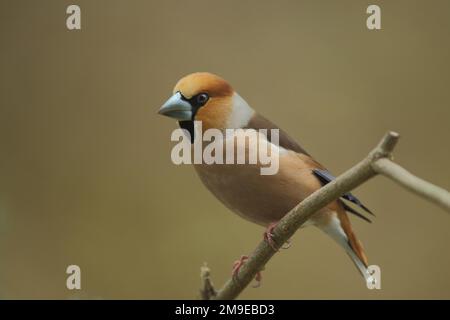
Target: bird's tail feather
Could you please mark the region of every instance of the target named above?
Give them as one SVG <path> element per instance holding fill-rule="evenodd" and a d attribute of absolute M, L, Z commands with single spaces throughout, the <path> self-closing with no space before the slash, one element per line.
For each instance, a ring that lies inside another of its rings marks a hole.
<path fill-rule="evenodd" d="M 369 275 L 367 267 L 367 264 L 366 264 L 358 257 L 354 251 L 350 246 L 351 245 L 347 245 L 347 248 L 344 248 L 354 264 L 360 273 L 364 278 L 365 278 L 366 282 Z"/>
<path fill-rule="evenodd" d="M 336 214 L 327 225 L 318 227 L 327 234 L 337 242 L 346 252 L 358 270 L 360 274 L 364 277 L 366 281 L 369 275 L 367 268 L 368 264 L 362 245 L 356 237 L 351 229 L 350 225 L 342 226 L 341 221 Z M 344 221 L 344 224 L 348 222 L 349 221 Z"/>

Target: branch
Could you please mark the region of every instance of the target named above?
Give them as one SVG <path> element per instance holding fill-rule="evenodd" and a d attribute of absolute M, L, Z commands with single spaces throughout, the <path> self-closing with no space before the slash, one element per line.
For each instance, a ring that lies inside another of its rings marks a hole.
<path fill-rule="evenodd" d="M 237 275 L 226 282 L 222 289 L 216 294 L 208 296 L 202 295 L 205 299 L 235 299 L 254 278 L 258 272 L 262 270 L 266 264 L 282 245 L 315 213 L 344 194 L 357 187 L 379 173 L 396 181 L 403 186 L 436 203 L 448 211 L 450 207 L 450 194 L 446 191 L 414 176 L 391 161 L 393 150 L 399 138 L 398 134 L 394 132 L 389 132 L 383 138 L 379 144 L 371 151 L 367 157 L 344 173 L 306 198 L 281 219 L 273 230 L 273 238 L 276 251 L 265 241 L 261 241 L 240 269 Z"/>
<path fill-rule="evenodd" d="M 450 193 L 446 190 L 430 183 L 412 174 L 397 164 L 387 159 L 379 159 L 378 161 L 374 162 L 372 166 L 377 173 L 384 175 L 398 183 L 398 184 L 420 196 L 436 204 L 450 213 Z"/>
<path fill-rule="evenodd" d="M 343 194 L 355 188 L 375 175 L 376 173 L 372 167 L 371 163 L 382 157 L 389 157 L 399 137 L 396 133 L 390 131 L 383 139 L 377 147 L 362 161 L 334 180 L 310 195 L 282 218 L 273 231 L 273 239 L 275 243 L 275 248 L 279 249 L 283 243 L 293 236 L 296 230 L 312 216 L 316 212 L 338 198 Z M 253 279 L 258 271 L 262 270 L 265 265 L 276 252 L 272 248 L 267 242 L 263 240 L 249 257 L 245 264 L 240 268 L 236 277 L 227 281 L 224 286 L 217 294 L 216 299 L 235 299 L 242 291 Z"/>

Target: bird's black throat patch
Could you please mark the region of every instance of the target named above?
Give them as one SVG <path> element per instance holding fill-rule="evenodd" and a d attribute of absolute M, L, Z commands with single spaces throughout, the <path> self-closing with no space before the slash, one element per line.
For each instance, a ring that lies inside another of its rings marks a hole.
<path fill-rule="evenodd" d="M 195 137 L 194 136 L 194 121 L 192 120 L 188 120 L 186 121 L 179 121 L 179 124 L 180 128 L 185 129 L 190 133 L 191 144 L 195 143 L 194 142 Z"/>

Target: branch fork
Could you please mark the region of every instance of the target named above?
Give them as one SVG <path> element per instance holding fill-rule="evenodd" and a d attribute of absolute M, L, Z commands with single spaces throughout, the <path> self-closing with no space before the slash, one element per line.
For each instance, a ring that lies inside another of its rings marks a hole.
<path fill-rule="evenodd" d="M 228 280 L 220 290 L 216 292 L 209 277 L 209 269 L 205 264 L 202 268 L 202 276 L 203 288 L 200 293 L 203 299 L 227 300 L 236 298 L 249 284 L 272 257 L 312 215 L 330 203 L 359 186 L 378 174 L 383 175 L 396 182 L 401 186 L 438 205 L 450 213 L 450 193 L 447 191 L 413 175 L 397 164 L 392 161 L 393 157 L 392 153 L 399 139 L 399 134 L 391 131 L 387 133 L 376 147 L 360 162 L 306 198 L 283 217 L 273 229 L 273 247 L 263 240 L 259 244 L 243 265 L 239 269 L 237 275 Z"/>

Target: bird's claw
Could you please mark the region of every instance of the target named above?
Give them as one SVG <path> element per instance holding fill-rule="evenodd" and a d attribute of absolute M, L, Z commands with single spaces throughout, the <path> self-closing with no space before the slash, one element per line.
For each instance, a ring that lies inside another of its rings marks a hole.
<path fill-rule="evenodd" d="M 274 251 L 278 251 L 276 244 L 273 238 L 274 236 L 273 231 L 277 224 L 278 223 L 274 222 L 270 224 L 269 225 L 263 235 L 265 240 Z"/>
<path fill-rule="evenodd" d="M 233 278 L 237 278 L 239 271 L 242 266 L 245 262 L 247 259 L 248 261 L 248 256 L 244 255 L 242 255 L 240 259 L 235 261 L 233 264 L 232 275 Z"/>
<path fill-rule="evenodd" d="M 288 249 L 290 248 L 292 244 L 290 239 L 286 241 L 281 248 L 282 249 Z"/>
<path fill-rule="evenodd" d="M 241 268 L 249 257 L 245 255 L 242 255 L 240 259 L 235 261 L 233 265 L 232 273 L 232 277 L 233 279 L 237 279 L 240 268 Z M 261 271 L 258 271 L 256 275 L 255 276 L 256 284 L 251 287 L 256 288 L 257 288 L 261 285 L 262 275 Z"/>
<path fill-rule="evenodd" d="M 274 223 L 269 224 L 263 235 L 264 236 L 264 240 L 267 241 L 267 242 L 274 251 L 278 251 L 278 249 L 276 243 L 273 238 L 274 236 L 273 231 L 277 225 L 277 222 L 272 222 Z M 291 241 L 287 239 L 286 243 L 281 246 L 281 249 L 286 249 L 290 248 L 291 244 Z"/>

